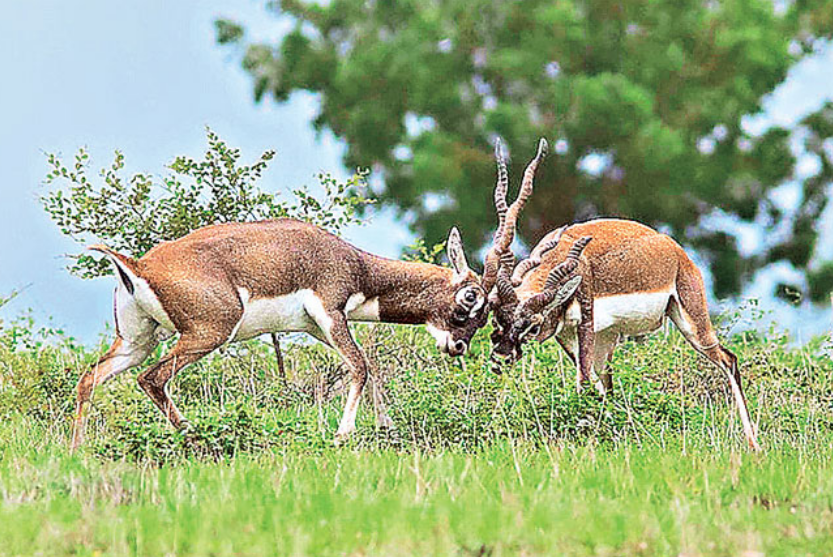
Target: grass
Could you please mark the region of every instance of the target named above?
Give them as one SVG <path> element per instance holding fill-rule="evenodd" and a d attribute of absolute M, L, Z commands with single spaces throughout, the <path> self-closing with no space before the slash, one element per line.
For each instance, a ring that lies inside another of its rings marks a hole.
<path fill-rule="evenodd" d="M 576 394 L 571 373 L 555 345 L 541 345 L 508 377 L 486 373 L 484 333 L 470 358 L 454 361 L 439 357 L 419 329 L 368 326 L 359 332 L 376 368 L 387 373 L 384 397 L 397 427 L 393 432 L 376 430 L 369 396 L 360 412 L 358 433 L 346 447 L 331 443 L 343 402 L 339 359 L 320 348 L 293 346 L 288 349 L 290 385 L 280 383 L 269 347 L 253 343 L 232 348 L 178 376 L 171 393 L 193 423 L 191 444 L 167 427 L 127 374 L 96 392 L 87 447 L 75 456 L 67 451 L 74 381 L 80 368 L 96 354 L 55 338 L 45 342 L 23 329 L 0 339 L 0 555 L 426 555 L 805 555 L 833 554 L 833 365 L 822 340 L 791 349 L 782 335 L 734 335 L 730 345 L 740 358 L 753 414 L 759 422 L 764 453 L 747 452 L 725 380 L 674 333 L 624 345 L 615 358 L 615 393 L 605 400 L 591 392 Z"/>

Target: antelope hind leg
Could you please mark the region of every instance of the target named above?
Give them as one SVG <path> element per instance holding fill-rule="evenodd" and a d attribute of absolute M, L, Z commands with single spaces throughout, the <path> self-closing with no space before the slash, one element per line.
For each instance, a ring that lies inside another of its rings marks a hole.
<path fill-rule="evenodd" d="M 86 408 L 94 388 L 123 372 L 142 363 L 154 349 L 157 343 L 152 335 L 147 335 L 145 343 L 132 342 L 118 337 L 102 357 L 82 374 L 77 385 L 77 397 L 71 450 L 75 450 L 83 443 L 86 426 Z"/>
<path fill-rule="evenodd" d="M 751 449 L 759 452 L 761 448 L 757 440 L 757 432 L 749 412 L 745 396 L 742 389 L 742 380 L 739 370 L 737 357 L 730 351 L 720 344 L 709 319 L 705 306 L 705 300 L 703 296 L 702 303 L 693 303 L 697 300 L 688 300 L 688 306 L 685 299 L 678 300 L 672 299 L 668 314 L 679 330 L 696 351 L 703 355 L 727 374 L 741 420 L 746 439 Z"/>

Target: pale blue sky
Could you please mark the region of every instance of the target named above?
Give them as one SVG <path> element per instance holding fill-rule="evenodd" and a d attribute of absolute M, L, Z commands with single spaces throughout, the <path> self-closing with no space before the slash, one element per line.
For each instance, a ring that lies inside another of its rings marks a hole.
<path fill-rule="evenodd" d="M 309 123 L 317 108 L 312 95 L 295 95 L 287 105 L 253 104 L 250 83 L 233 53 L 214 45 L 212 21 L 219 15 L 245 21 L 255 38 L 272 38 L 288 25 L 267 15 L 259 2 L 222 2 L 218 0 L 179 2 L 148 0 L 141 2 L 30 0 L 5 3 L 0 25 L 0 65 L 3 69 L 0 101 L 0 294 L 29 285 L 20 297 L 3 311 L 6 319 L 25 308 L 32 308 L 41 322 L 51 315 L 54 324 L 86 342 L 91 342 L 111 319 L 112 279 L 81 280 L 66 273 L 64 253 L 77 252 L 77 245 L 62 236 L 37 203 L 47 169 L 43 152 L 58 152 L 69 158 L 83 144 L 90 150 L 94 168 L 108 163 L 116 147 L 124 151 L 129 169 L 160 173 L 175 154 L 201 155 L 204 144 L 204 126 L 209 125 L 251 160 L 266 148 L 278 151 L 265 185 L 275 189 L 315 183 L 314 175 L 322 170 L 345 176 L 349 174 L 340 163 L 343 146 L 328 133 L 317 138 Z M 762 130 L 771 120 L 788 125 L 819 106 L 833 91 L 833 48 L 796 67 L 787 82 L 766 102 L 767 114 L 749 120 L 750 129 Z M 387 215 L 375 216 L 368 227 L 347 232 L 348 238 L 365 249 L 394 256 L 411 237 Z M 778 310 L 779 319 L 802 336 L 825 329 L 829 314 L 819 309 L 786 312 L 780 303 L 768 301 L 766 306 Z M 748 290 L 753 295 L 766 295 L 769 281 L 765 275 Z M 750 229 L 742 239 L 752 247 L 762 240 Z M 780 267 L 768 273 L 788 277 L 794 271 Z M 785 186 L 785 202 L 789 203 L 790 189 Z M 826 236 L 833 241 L 833 230 L 827 229 Z M 812 172 L 812 160 L 804 166 Z"/>
<path fill-rule="evenodd" d="M 124 151 L 129 169 L 151 171 L 160 175 L 175 154 L 199 155 L 204 149 L 204 126 L 209 125 L 250 160 L 271 147 L 278 151 L 264 185 L 272 189 L 312 185 L 319 170 L 343 176 L 350 174 L 341 166 L 342 145 L 327 133 L 318 138 L 308 123 L 317 108 L 312 95 L 296 95 L 288 105 L 253 104 L 250 81 L 231 52 L 214 45 L 212 19 L 223 14 L 250 22 L 256 35 L 277 28 L 257 2 L 228 3 L 214 0 L 194 2 L 143 1 L 139 2 L 31 0 L 6 4 L 0 23 L 0 60 L 4 83 L 0 90 L 0 216 L 0 293 L 30 285 L 3 313 L 7 318 L 24 308 L 32 308 L 39 320 L 52 315 L 55 324 L 81 339 L 91 342 L 111 318 L 112 279 L 81 280 L 66 273 L 64 254 L 78 251 L 76 244 L 60 235 L 37 201 L 47 169 L 43 152 L 59 152 L 69 158 L 83 144 L 90 149 L 94 168 L 108 164 L 116 147 Z M 395 256 L 410 237 L 401 227 L 393 227 L 390 217 L 374 216 L 374 229 L 350 230 L 347 235 L 355 243 L 379 253 Z"/>

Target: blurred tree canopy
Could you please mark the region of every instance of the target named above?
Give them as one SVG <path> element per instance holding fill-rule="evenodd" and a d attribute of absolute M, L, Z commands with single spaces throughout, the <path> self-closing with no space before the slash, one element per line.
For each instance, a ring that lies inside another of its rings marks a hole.
<path fill-rule="evenodd" d="M 495 176 L 492 145 L 498 135 L 511 150 L 513 181 L 516 185 L 540 135 L 549 138 L 556 152 L 539 171 L 535 194 L 525 210 L 520 233 L 531 243 L 556 226 L 595 215 L 620 216 L 659 226 L 699 252 L 710 266 L 717 296 L 736 294 L 756 269 L 784 259 L 805 272 L 813 293 L 829 293 L 833 277 L 828 267 L 807 271 L 817 240 L 816 224 L 826 204 L 825 190 L 833 175 L 827 139 L 833 136 L 833 106 L 828 105 L 800 122 L 799 144 L 822 161 L 820 172 L 803 181 L 797 209 L 784 209 L 771 199 L 769 191 L 794 177 L 796 158 L 790 146 L 793 130 L 774 127 L 755 137 L 741 125 L 743 116 L 760 113 L 762 99 L 778 85 L 797 61 L 825 45 L 833 30 L 833 2 L 826 0 L 620 0 L 616 1 L 532 0 L 497 2 L 493 0 L 333 0 L 323 5 L 295 0 L 267 2 L 268 12 L 294 21 L 294 28 L 274 42 L 249 41 L 244 27 L 229 18 L 215 21 L 217 42 L 241 48 L 242 66 L 252 76 L 255 100 L 286 101 L 295 90 L 321 93 L 321 107 L 313 125 L 331 130 L 349 145 L 344 164 L 381 169 L 386 187 L 380 199 L 413 216 L 413 227 L 430 242 L 439 241 L 454 222 L 473 246 L 486 243 L 496 222 L 490 192 Z M 707 214 L 767 227 L 764 251 L 742 254 L 732 232 L 699 225 Z"/>

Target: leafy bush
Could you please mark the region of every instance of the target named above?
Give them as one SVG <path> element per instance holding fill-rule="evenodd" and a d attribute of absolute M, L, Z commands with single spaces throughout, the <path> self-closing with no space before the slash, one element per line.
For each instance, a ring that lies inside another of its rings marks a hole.
<path fill-rule="evenodd" d="M 294 200 L 282 200 L 279 193 L 270 193 L 261 189 L 259 183 L 275 151 L 266 151 L 252 164 L 242 164 L 240 150 L 229 146 L 211 130 L 206 129 L 208 148 L 202 160 L 178 155 L 169 166 L 169 173 L 159 182 L 152 174 L 140 172 L 128 177 L 124 176 L 125 156 L 117 150 L 112 165 L 99 171 L 99 182 L 89 175 L 90 158 L 86 149 L 80 149 L 69 166 L 58 155 L 48 154 L 47 159 L 51 169 L 45 178 L 48 185 L 58 185 L 41 198 L 44 208 L 63 233 L 80 243 L 103 242 L 112 248 L 138 258 L 159 242 L 178 238 L 198 228 L 215 223 L 249 221 L 287 217 L 299 218 L 335 232 L 350 224 L 360 223 L 357 210 L 372 201 L 366 197 L 366 171 L 360 170 L 344 183 L 327 174 L 317 176 L 324 195 L 321 201 L 304 187 L 293 190 Z M 73 256 L 70 272 L 86 278 L 109 274 L 111 270 L 106 262 L 81 253 Z"/>
<path fill-rule="evenodd" d="M 428 246 L 422 238 L 417 238 L 413 243 L 405 248 L 403 255 L 403 259 L 407 261 L 413 261 L 430 263 L 439 265 L 443 263 L 442 257 L 445 252 L 445 241 L 429 246 Z"/>

